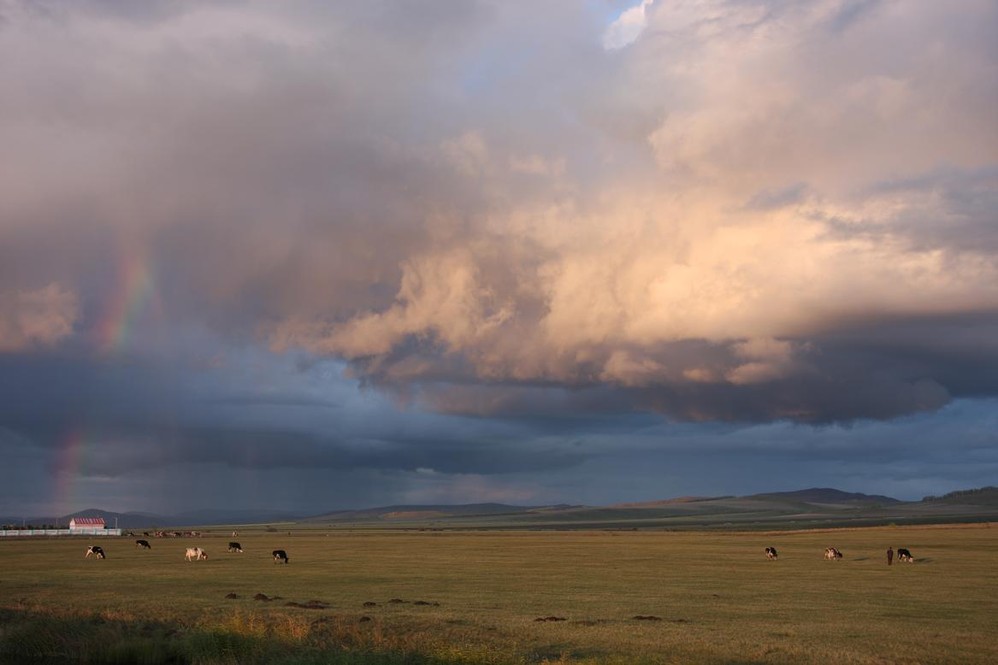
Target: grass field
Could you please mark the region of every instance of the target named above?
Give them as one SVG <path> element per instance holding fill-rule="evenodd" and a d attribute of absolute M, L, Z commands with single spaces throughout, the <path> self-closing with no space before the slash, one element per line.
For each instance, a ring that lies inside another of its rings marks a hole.
<path fill-rule="evenodd" d="M 998 528 L 976 525 L 953 527 L 894 527 L 775 533 L 617 532 L 381 532 L 308 530 L 274 532 L 240 530 L 244 554 L 225 553 L 231 532 L 218 529 L 198 539 L 151 539 L 152 550 L 137 550 L 132 538 L 0 540 L 0 657 L 8 662 L 181 663 L 524 663 L 536 662 L 653 663 L 998 663 Z M 883 556 L 888 545 L 910 548 L 918 561 L 888 567 Z M 197 544 L 209 553 L 208 561 L 185 562 L 184 547 Z M 102 544 L 109 557 L 101 562 L 83 557 L 87 544 Z M 290 565 L 274 565 L 269 553 L 276 548 L 288 550 Z M 843 550 L 844 560 L 829 563 L 821 556 L 828 545 Z M 767 544 L 779 548 L 779 561 L 768 561 L 762 551 Z"/>

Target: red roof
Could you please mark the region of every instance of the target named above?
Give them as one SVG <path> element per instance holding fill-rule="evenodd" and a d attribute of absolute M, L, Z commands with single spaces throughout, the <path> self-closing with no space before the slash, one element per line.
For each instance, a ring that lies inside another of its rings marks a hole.
<path fill-rule="evenodd" d="M 102 527 L 106 524 L 104 518 L 94 517 L 77 517 L 70 521 L 72 525 L 79 526 L 87 526 Z"/>

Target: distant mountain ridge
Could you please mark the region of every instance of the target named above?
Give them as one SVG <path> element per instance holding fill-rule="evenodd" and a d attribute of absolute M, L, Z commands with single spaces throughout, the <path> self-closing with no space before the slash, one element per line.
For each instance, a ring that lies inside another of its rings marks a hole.
<path fill-rule="evenodd" d="M 867 502 L 884 503 L 904 503 L 898 499 L 883 495 L 871 495 L 860 493 L 852 493 L 830 488 L 811 488 L 794 491 L 766 493 L 751 495 L 744 498 L 767 499 L 780 498 L 822 504 Z"/>
<path fill-rule="evenodd" d="M 998 505 L 998 487 L 994 486 L 986 486 L 981 488 L 951 492 L 940 497 L 930 496 L 923 498 L 922 502 L 933 503 L 958 503 L 976 505 Z"/>
<path fill-rule="evenodd" d="M 139 529 L 216 525 L 250 525 L 299 524 L 305 527 L 366 525 L 392 528 L 800 528 L 854 525 L 998 521 L 998 487 L 990 486 L 953 492 L 940 497 L 929 496 L 919 501 L 903 501 L 884 495 L 846 492 L 832 488 L 815 488 L 739 496 L 695 497 L 686 496 L 654 501 L 615 504 L 610 506 L 558 505 L 521 506 L 497 503 L 451 504 L 405 504 L 310 514 L 268 510 L 198 510 L 168 516 L 137 512 L 118 513 L 91 508 L 56 518 L 0 517 L 0 523 L 15 525 L 57 525 L 65 527 L 73 517 L 103 517 L 108 527 Z"/>
<path fill-rule="evenodd" d="M 730 495 L 725 495 L 721 496 L 684 496 L 667 499 L 638 502 L 629 502 L 609 505 L 608 508 L 642 508 L 655 507 L 686 503 L 691 503 L 731 498 L 735 498 Z"/>
<path fill-rule="evenodd" d="M 325 524 L 331 527 L 357 525 L 403 528 L 566 529 L 623 528 L 812 528 L 901 523 L 931 523 L 998 520 L 998 493 L 994 504 L 987 503 L 981 491 L 968 490 L 935 503 L 924 501 L 902 501 L 886 495 L 848 492 L 832 488 L 810 488 L 792 491 L 763 493 L 745 496 L 687 496 L 655 501 L 625 503 L 606 506 L 561 505 L 553 506 L 517 506 L 502 504 L 426 505 L 397 505 L 358 510 L 336 511 L 305 519 L 304 523 Z M 975 497 L 976 502 L 960 501 L 963 496 Z"/>
<path fill-rule="evenodd" d="M 477 504 L 394 505 L 364 509 L 334 511 L 306 518 L 301 521 L 308 522 L 375 519 L 402 519 L 411 518 L 517 514 L 545 508 L 541 506 L 519 506 L 495 503 L 475 503 Z"/>
<path fill-rule="evenodd" d="M 51 525 L 66 529 L 70 520 L 79 517 L 99 517 L 104 519 L 106 528 L 137 529 L 159 528 L 213 524 L 229 524 L 233 525 L 292 522 L 302 518 L 303 514 L 284 511 L 252 510 L 208 510 L 190 511 L 167 516 L 150 513 L 138 512 L 121 513 L 91 508 L 57 517 L 0 517 L 0 524 L 41 526 Z"/>

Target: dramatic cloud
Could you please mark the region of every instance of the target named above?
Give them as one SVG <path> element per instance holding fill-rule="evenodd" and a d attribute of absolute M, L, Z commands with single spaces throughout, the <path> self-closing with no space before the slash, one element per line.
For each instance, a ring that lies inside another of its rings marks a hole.
<path fill-rule="evenodd" d="M 967 0 L 957 13 L 939 3 L 880 0 L 774 0 L 473 2 L 81 2 L 0 0 L 0 365 L 0 443 L 51 470 L 57 443 L 84 429 L 95 450 L 87 478 L 151 474 L 158 463 L 239 470 L 273 468 L 392 476 L 392 498 L 461 494 L 554 497 L 530 470 L 569 477 L 594 462 L 579 436 L 605 426 L 617 435 L 623 458 L 637 420 L 703 427 L 854 425 L 929 414 L 998 397 L 998 90 L 997 7 L 989 0 Z M 365 394 L 368 422 L 355 422 L 341 404 Z"/>
<path fill-rule="evenodd" d="M 275 348 L 294 345 L 355 360 L 359 372 L 390 385 L 452 380 L 660 388 L 658 408 L 680 418 L 689 414 L 668 396 L 688 384 L 744 386 L 721 405 L 705 402 L 695 409 L 705 417 L 724 417 L 731 399 L 760 403 L 758 417 L 887 417 L 944 403 L 948 386 L 925 392 L 936 377 L 882 376 L 893 368 L 852 362 L 855 374 L 836 379 L 861 383 L 875 376 L 896 391 L 924 396 L 892 399 L 893 407 L 833 409 L 824 390 L 821 340 L 862 322 L 945 320 L 998 309 L 998 273 L 993 248 L 995 207 L 984 202 L 995 193 L 995 90 L 981 84 L 996 65 L 988 31 L 975 27 L 993 17 L 993 8 L 978 3 L 959 21 L 930 8 L 885 4 L 712 2 L 633 8 L 650 15 L 648 33 L 611 72 L 622 83 L 604 81 L 631 115 L 654 107 L 659 118 L 642 137 L 654 162 L 642 164 L 637 146 L 592 128 L 603 160 L 629 158 L 621 174 L 602 171 L 595 191 L 567 144 L 547 158 L 567 167 L 534 171 L 546 186 L 536 190 L 513 168 L 517 140 L 530 139 L 530 118 L 512 112 L 524 129 L 512 138 L 495 127 L 484 126 L 441 143 L 442 160 L 466 190 L 484 197 L 477 207 L 426 220 L 430 243 L 405 257 L 394 302 L 344 319 L 294 318 L 275 327 Z M 780 406 L 780 382 L 791 379 L 806 390 L 791 412 Z M 575 115 L 594 117 L 605 99 L 573 99 Z M 672 350 L 690 342 L 707 343 L 692 357 Z M 770 409 L 756 393 L 772 385 Z M 924 43 L 939 43 L 938 49 L 921 52 Z"/>

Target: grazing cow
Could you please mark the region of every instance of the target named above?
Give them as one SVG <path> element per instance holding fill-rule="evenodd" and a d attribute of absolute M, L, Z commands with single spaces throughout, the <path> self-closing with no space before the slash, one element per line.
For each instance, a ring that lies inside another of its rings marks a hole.
<path fill-rule="evenodd" d="M 826 548 L 824 557 L 828 560 L 837 560 L 843 558 L 843 554 L 840 551 L 833 547 L 829 547 L 831 548 Z"/>
<path fill-rule="evenodd" d="M 289 563 L 289 559 L 286 551 L 278 549 L 280 550 L 274 550 L 272 553 L 275 563 L 281 562 L 285 564 Z"/>
<path fill-rule="evenodd" d="M 147 540 L 139 539 L 135 541 L 137 547 L 144 549 L 152 549 L 150 544 Z"/>
<path fill-rule="evenodd" d="M 186 548 L 186 560 L 190 561 L 194 560 L 195 561 L 203 559 L 206 560 L 208 559 L 206 552 L 202 548 L 198 547 L 191 548 Z"/>
<path fill-rule="evenodd" d="M 233 552 L 242 553 L 242 549 L 240 543 L 236 542 L 228 542 L 228 552 Z"/>
<path fill-rule="evenodd" d="M 898 559 L 899 562 L 903 562 L 906 561 L 913 564 L 914 560 L 909 549 L 899 547 L 897 551 Z"/>
<path fill-rule="evenodd" d="M 778 555 L 776 548 L 772 547 L 765 547 L 765 551 L 767 558 L 772 560 L 777 559 Z"/>
<path fill-rule="evenodd" d="M 104 550 L 99 546 L 89 546 L 86 551 L 85 558 L 88 558 L 92 555 L 99 559 L 105 559 L 106 557 Z"/>

